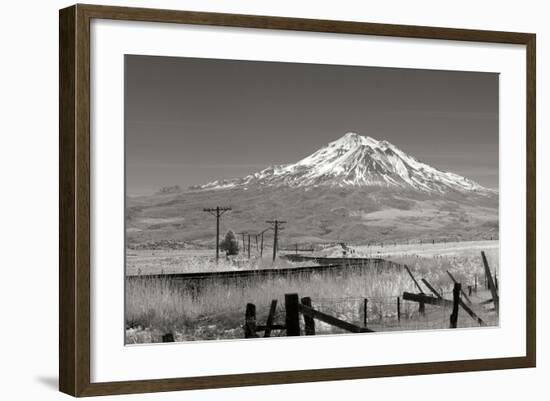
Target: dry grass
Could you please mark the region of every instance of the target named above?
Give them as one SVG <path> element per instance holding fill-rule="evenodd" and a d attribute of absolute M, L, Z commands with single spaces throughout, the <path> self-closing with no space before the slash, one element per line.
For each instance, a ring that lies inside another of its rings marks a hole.
<path fill-rule="evenodd" d="M 453 283 L 447 273 L 448 270 L 457 281 L 462 283 L 465 290 L 468 285 L 474 285 L 477 277 L 478 288 L 485 286 L 485 274 L 480 252 L 466 252 L 460 255 L 440 256 L 425 257 L 413 254 L 387 256 L 387 259 L 398 263 L 408 265 L 418 278 L 425 278 L 433 286 L 438 290 L 443 290 L 443 292 L 448 292 L 452 291 Z M 489 251 L 485 252 L 493 275 L 499 273 L 499 257 L 497 248 Z"/>
<path fill-rule="evenodd" d="M 204 283 L 199 290 L 161 279 L 149 280 L 126 280 L 126 303 L 127 342 L 156 342 L 165 332 L 174 332 L 177 341 L 234 338 L 241 338 L 245 304 L 251 302 L 257 306 L 257 317 L 260 322 L 265 321 L 271 300 L 277 298 L 279 314 L 284 303 L 284 293 L 294 293 L 311 297 L 316 307 L 348 321 L 363 324 L 363 298 L 368 298 L 368 311 L 369 323 L 377 330 L 409 330 L 443 328 L 448 327 L 448 310 L 427 307 L 426 317 L 418 316 L 417 305 L 406 302 L 402 304 L 402 322 L 396 325 L 396 298 L 405 291 L 418 292 L 408 274 L 401 268 L 377 268 L 372 266 L 361 271 L 355 270 L 343 274 L 323 273 L 299 276 L 263 279 L 251 279 L 234 282 L 216 282 Z M 437 290 L 441 289 L 448 299 L 453 284 L 446 273 L 447 269 L 466 287 L 473 284 L 476 274 L 480 280 L 483 276 L 481 258 L 474 255 L 425 258 L 414 255 L 405 255 L 390 258 L 395 262 L 408 264 L 417 279 L 426 278 Z M 339 331 L 320 323 L 318 333 L 334 333 Z M 488 255 L 491 267 L 497 268 L 497 253 Z M 279 323 L 285 318 L 282 314 L 278 319 Z M 469 318 L 460 319 L 465 325 Z M 479 282 L 479 289 L 483 287 L 484 282 Z M 497 324 L 494 318 L 489 324 Z"/>
<path fill-rule="evenodd" d="M 311 266 L 313 262 L 295 263 L 291 263 L 284 259 L 278 259 L 274 265 L 270 255 L 270 250 L 265 250 L 263 258 L 256 252 L 253 252 L 250 259 L 242 255 L 235 257 L 227 258 L 222 254 L 218 263 L 215 262 L 214 251 L 210 250 L 193 251 L 183 250 L 128 250 L 126 256 L 126 275 L 139 275 L 185 273 L 211 272 L 249 270 L 298 267 L 303 266 Z"/>

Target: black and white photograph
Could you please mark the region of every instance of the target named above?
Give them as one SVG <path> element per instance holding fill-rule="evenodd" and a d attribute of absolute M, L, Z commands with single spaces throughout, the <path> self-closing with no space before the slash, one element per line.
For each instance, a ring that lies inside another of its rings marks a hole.
<path fill-rule="evenodd" d="M 499 73 L 455 71 L 134 55 L 124 56 L 125 227 L 125 344 L 250 339 L 273 337 L 459 329 L 482 330 L 499 324 Z"/>
<path fill-rule="evenodd" d="M 245 1 L 104 0 L 90 3 L 33 0 L 4 2 L 2 84 L 2 232 L 2 319 L 0 400 L 62 401 L 71 398 L 172 401 L 334 401 L 350 395 L 362 399 L 417 401 L 443 397 L 447 401 L 543 401 L 550 374 L 550 349 L 541 341 L 550 319 L 550 297 L 544 289 L 550 258 L 549 184 L 550 114 L 550 26 L 544 2 L 475 1 L 446 4 L 434 0 L 374 2 Z"/>

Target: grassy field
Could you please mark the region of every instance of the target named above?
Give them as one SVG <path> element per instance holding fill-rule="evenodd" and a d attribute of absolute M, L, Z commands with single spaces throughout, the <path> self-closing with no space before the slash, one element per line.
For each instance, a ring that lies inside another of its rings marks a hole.
<path fill-rule="evenodd" d="M 265 222 L 279 216 L 290 222 L 286 227 L 283 237 L 289 244 L 296 243 L 354 242 L 358 239 L 378 239 L 403 241 L 411 238 L 427 240 L 441 238 L 442 232 L 448 240 L 480 240 L 498 236 L 498 194 L 453 193 L 441 194 L 371 187 L 329 188 L 322 186 L 309 188 L 261 187 L 257 188 L 204 191 L 185 191 L 180 193 L 158 194 L 142 197 L 128 197 L 126 210 L 127 243 L 136 245 L 164 240 L 169 240 L 213 248 L 215 221 L 203 212 L 204 206 L 232 204 L 234 209 L 222 217 L 220 230 L 223 234 L 230 229 L 241 232 L 256 232 L 268 227 Z M 267 244 L 272 244 L 273 232 L 267 231 L 265 238 Z"/>
<path fill-rule="evenodd" d="M 126 340 L 127 344 L 159 342 L 164 333 L 172 332 L 178 341 L 243 338 L 244 305 L 249 302 L 256 304 L 258 321 L 264 322 L 272 299 L 278 299 L 277 324 L 284 321 L 284 294 L 293 292 L 311 297 L 314 307 L 348 321 L 362 326 L 364 298 L 368 299 L 368 325 L 377 331 L 432 329 L 448 328 L 450 311 L 443 308 L 426 306 L 425 316 L 418 315 L 418 304 L 405 302 L 401 304 L 402 318 L 398 323 L 396 305 L 397 299 L 404 291 L 418 292 L 408 274 L 401 268 L 378 268 L 360 270 L 356 270 L 337 275 L 328 273 L 280 278 L 240 280 L 236 282 L 213 282 L 203 286 L 198 293 L 181 284 L 175 284 L 166 279 L 144 280 L 127 280 L 126 295 Z M 471 297 L 474 304 L 491 296 L 484 288 L 484 276 L 479 244 L 471 244 L 467 247 L 457 244 L 446 244 L 446 249 L 431 249 L 432 253 L 427 252 L 426 245 L 405 250 L 396 248 L 394 253 L 383 254 L 385 259 L 408 265 L 417 279 L 425 278 L 449 300 L 453 284 L 446 272 L 450 271 L 466 290 L 477 279 L 479 292 Z M 170 255 L 162 254 L 151 263 L 148 272 L 157 271 L 160 265 L 169 272 L 170 261 L 175 271 L 209 271 L 245 268 L 250 266 L 236 266 L 232 263 L 223 262 L 217 266 L 207 257 L 194 256 L 196 264 L 182 268 L 180 263 L 189 264 L 189 255 L 183 254 L 178 262 L 170 259 Z M 498 244 L 483 244 L 492 269 L 498 270 Z M 473 305 L 475 310 L 489 325 L 498 325 L 498 317 L 481 306 Z M 461 312 L 459 316 L 459 327 L 477 327 L 473 320 Z M 321 323 L 316 326 L 318 334 L 334 334 L 341 331 Z M 258 267 L 272 265 L 260 260 Z M 279 262 L 287 268 L 289 262 Z"/>
<path fill-rule="evenodd" d="M 272 263 L 271 249 L 264 249 L 264 254 L 262 258 L 258 252 L 251 253 L 251 260 L 242 255 L 237 257 L 227 258 L 221 253 L 219 263 L 215 262 L 215 250 L 128 250 L 126 256 L 126 276 L 158 274 L 187 273 L 251 270 L 274 268 L 285 268 L 316 265 L 312 262 L 298 263 L 291 263 L 283 258 L 277 259 L 275 263 Z"/>
<path fill-rule="evenodd" d="M 444 256 L 479 256 L 480 251 L 490 252 L 496 255 L 499 247 L 499 240 L 484 240 L 482 241 L 438 242 L 433 243 L 428 241 L 421 243 L 417 241 L 408 243 L 402 243 L 390 241 L 382 245 L 378 243 L 370 245 L 365 245 L 351 246 L 355 251 L 354 256 L 361 257 L 365 257 L 410 256 L 420 256 L 428 258 Z M 323 250 L 319 256 L 333 256 L 337 257 L 341 256 L 342 248 L 339 246 L 333 246 Z"/>

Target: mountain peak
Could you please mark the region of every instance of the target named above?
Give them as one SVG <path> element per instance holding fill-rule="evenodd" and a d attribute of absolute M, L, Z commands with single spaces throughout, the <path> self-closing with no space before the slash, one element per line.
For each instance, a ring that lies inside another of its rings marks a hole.
<path fill-rule="evenodd" d="M 341 141 L 360 141 L 371 137 L 366 137 L 361 135 L 354 132 L 347 132 L 347 133 L 337 140 L 336 142 Z"/>
<path fill-rule="evenodd" d="M 350 147 L 357 146 L 379 146 L 380 142 L 375 139 L 368 136 L 363 136 L 359 134 L 352 132 L 348 132 L 336 141 L 330 143 L 329 145 L 338 146 L 346 146 Z"/>
<path fill-rule="evenodd" d="M 263 186 L 312 187 L 322 186 L 339 187 L 359 186 L 364 187 L 392 187 L 398 189 L 410 189 L 423 192 L 445 193 L 451 191 L 488 191 L 480 185 L 466 178 L 450 172 L 443 172 L 413 158 L 386 140 L 379 141 L 369 136 L 363 136 L 353 132 L 348 133 L 294 164 L 273 166 L 245 177 L 231 180 L 216 181 L 191 189 L 220 189 L 238 187 Z"/>

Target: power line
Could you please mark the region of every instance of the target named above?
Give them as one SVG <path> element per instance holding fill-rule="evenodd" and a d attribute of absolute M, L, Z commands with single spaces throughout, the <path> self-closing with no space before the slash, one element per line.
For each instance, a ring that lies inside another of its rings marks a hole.
<path fill-rule="evenodd" d="M 283 228 L 279 226 L 288 223 L 285 221 L 279 220 L 275 219 L 277 220 L 272 220 L 266 221 L 266 223 L 271 224 L 273 229 L 274 229 L 274 233 L 273 254 L 273 261 L 274 263 L 277 255 L 278 243 L 278 231 Z"/>
<path fill-rule="evenodd" d="M 239 232 L 235 234 L 243 236 L 242 237 L 242 245 L 243 251 L 244 253 L 245 245 L 245 235 L 248 233 L 246 232 Z"/>
<path fill-rule="evenodd" d="M 264 229 L 264 230 L 260 232 L 261 239 L 260 250 L 260 257 L 263 258 L 264 240 L 264 233 L 272 228 L 270 227 L 271 228 Z"/>
<path fill-rule="evenodd" d="M 250 259 L 251 253 L 251 248 L 250 250 L 251 244 L 251 235 L 254 235 L 249 232 L 244 231 L 246 232 L 240 232 L 236 234 L 243 236 L 242 237 L 242 245 L 243 255 L 246 251 L 248 255 L 248 259 Z M 248 239 L 248 244 L 247 246 L 246 239 L 247 237 Z"/>
<path fill-rule="evenodd" d="M 218 263 L 219 257 L 219 234 L 220 222 L 220 218 L 225 212 L 233 210 L 230 208 L 232 207 L 223 207 L 217 206 L 214 208 L 204 208 L 203 211 L 207 212 L 216 217 L 216 263 Z"/>

